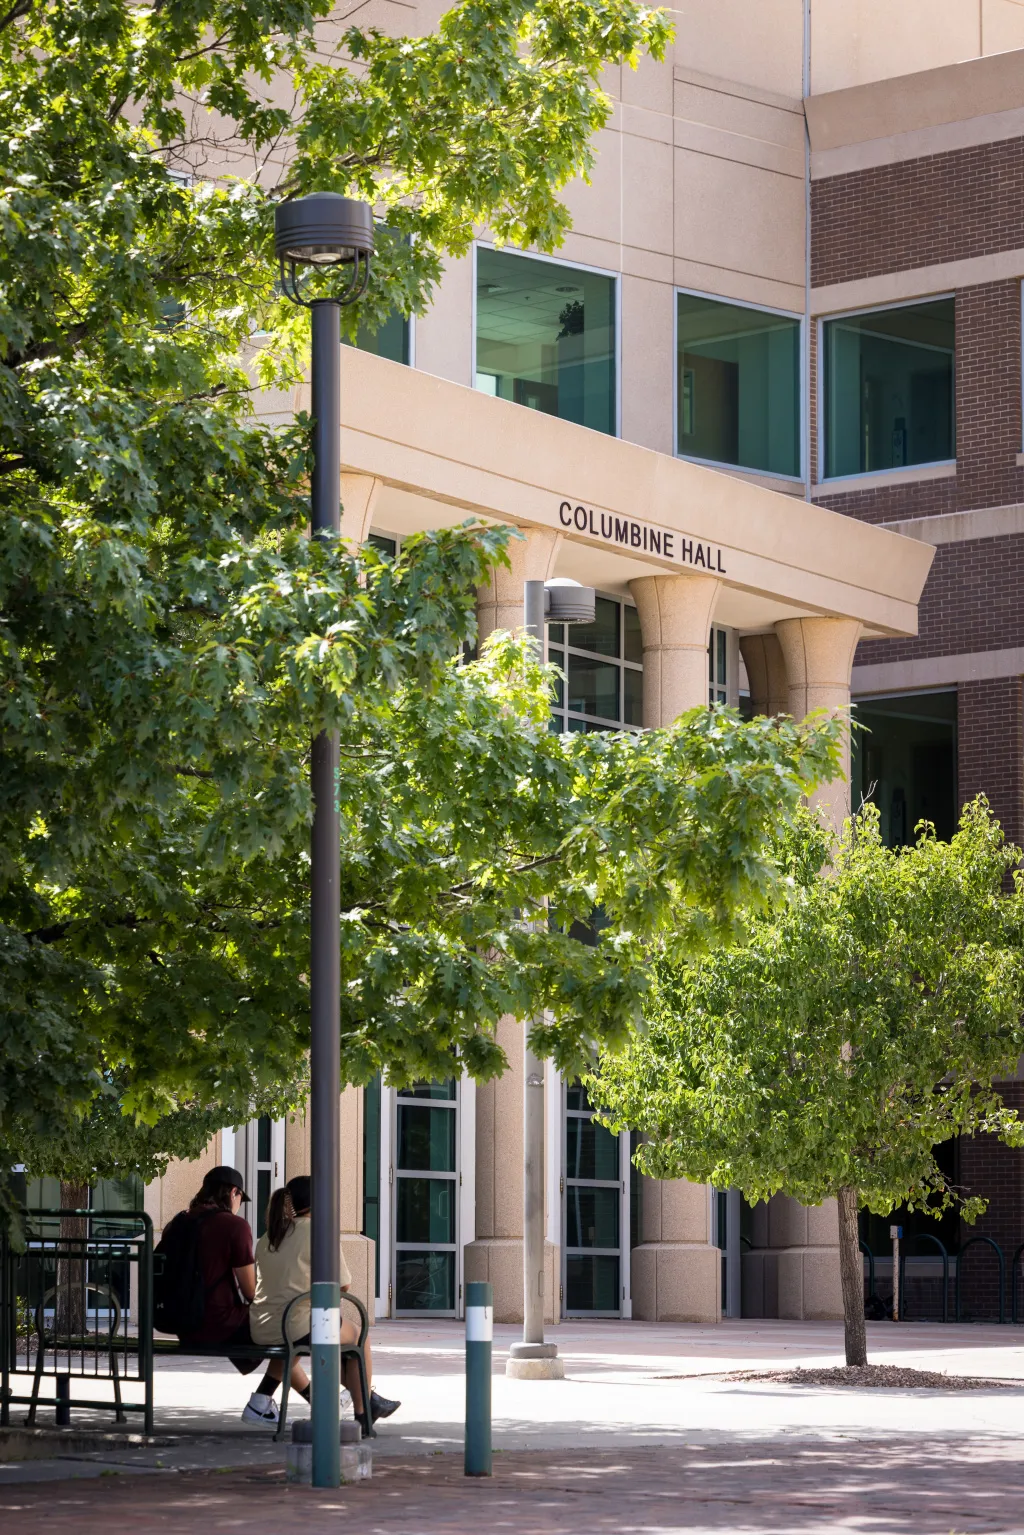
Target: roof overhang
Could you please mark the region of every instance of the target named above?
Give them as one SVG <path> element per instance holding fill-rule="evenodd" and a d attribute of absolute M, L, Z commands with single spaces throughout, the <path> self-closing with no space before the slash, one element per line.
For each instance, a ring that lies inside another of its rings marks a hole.
<path fill-rule="evenodd" d="M 381 482 L 375 524 L 397 534 L 454 524 L 467 517 L 555 529 L 564 534 L 557 571 L 614 592 L 635 576 L 663 571 L 707 571 L 723 582 L 715 612 L 717 621 L 746 630 L 764 629 L 779 618 L 812 614 L 857 618 L 868 636 L 917 634 L 917 605 L 935 552 L 931 546 L 824 509 L 812 503 L 546 415 L 350 347 L 342 347 L 342 453 L 344 472 L 370 475 Z"/>

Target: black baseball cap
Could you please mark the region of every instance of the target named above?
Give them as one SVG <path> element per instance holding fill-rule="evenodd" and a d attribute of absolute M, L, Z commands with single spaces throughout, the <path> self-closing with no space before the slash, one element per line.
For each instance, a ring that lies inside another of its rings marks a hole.
<path fill-rule="evenodd" d="M 244 1190 L 244 1180 L 242 1175 L 237 1169 L 226 1166 L 217 1166 L 210 1170 L 204 1177 L 204 1186 L 210 1186 L 221 1183 L 229 1184 L 241 1191 L 243 1202 L 250 1202 L 248 1194 Z"/>

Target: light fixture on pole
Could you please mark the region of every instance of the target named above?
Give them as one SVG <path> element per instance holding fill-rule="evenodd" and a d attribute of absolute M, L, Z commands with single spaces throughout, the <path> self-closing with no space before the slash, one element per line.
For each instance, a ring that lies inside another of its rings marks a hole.
<path fill-rule="evenodd" d="M 310 1072 L 311 1164 L 311 1348 L 313 1446 L 312 1482 L 320 1487 L 340 1486 L 340 826 L 336 792 L 340 767 L 338 734 L 322 732 L 312 742 L 311 783 L 314 812 L 311 841 Z M 311 310 L 313 451 L 311 525 L 313 538 L 340 534 L 340 308 L 358 300 L 367 287 L 374 240 L 370 205 L 327 191 L 280 204 L 275 213 L 275 250 L 281 265 L 281 286 L 288 299 Z M 306 299 L 301 284 L 301 268 L 348 268 L 339 293 Z"/>
<path fill-rule="evenodd" d="M 524 1026 L 523 1211 L 524 1322 L 522 1343 L 512 1343 L 505 1373 L 512 1378 L 561 1379 L 564 1373 L 563 1361 L 557 1355 L 557 1345 L 544 1341 L 544 1244 L 545 1222 L 544 1197 L 544 1065 L 528 1045 L 529 1021 Z M 557 578 L 549 582 L 527 581 L 524 588 L 524 631 L 539 647 L 541 661 L 546 660 L 546 623 L 577 624 L 594 623 L 596 611 L 596 590 L 568 579 Z"/>

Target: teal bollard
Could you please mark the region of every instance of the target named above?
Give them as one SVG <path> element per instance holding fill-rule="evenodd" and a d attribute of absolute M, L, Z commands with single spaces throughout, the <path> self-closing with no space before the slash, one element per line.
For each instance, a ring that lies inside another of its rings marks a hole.
<path fill-rule="evenodd" d="M 469 1282 L 466 1288 L 466 1379 L 465 1476 L 490 1476 L 492 1472 L 491 1405 L 493 1304 L 492 1287 L 489 1283 Z"/>

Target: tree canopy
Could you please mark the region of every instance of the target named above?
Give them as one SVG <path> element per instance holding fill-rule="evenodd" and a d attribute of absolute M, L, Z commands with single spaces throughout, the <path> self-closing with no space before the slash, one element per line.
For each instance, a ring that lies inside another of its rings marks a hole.
<path fill-rule="evenodd" d="M 503 639 L 470 666 L 452 661 L 475 635 L 475 591 L 502 553 L 508 530 L 464 528 L 411 538 L 396 561 L 308 537 L 309 420 L 273 430 L 252 411 L 257 385 L 293 381 L 304 367 L 306 317 L 281 301 L 272 256 L 273 208 L 283 195 L 328 188 L 371 198 L 380 218 L 373 281 L 358 319 L 423 309 L 446 255 L 464 253 L 481 223 L 501 238 L 551 249 L 568 223 L 559 191 L 592 163 L 591 137 L 611 110 L 598 78 L 606 63 L 664 50 L 664 17 L 632 0 L 489 0 L 457 6 L 427 38 L 335 26 L 326 0 L 187 0 L 136 6 L 117 0 L 17 0 L 0 15 L 0 853 L 0 1150 L 42 1172 L 116 1172 L 139 1161 L 150 1172 L 221 1125 L 299 1101 L 305 1072 L 310 735 L 334 728 L 342 738 L 344 1061 L 350 1079 L 437 1073 L 458 1052 L 477 1075 L 501 1069 L 491 1023 L 506 1008 L 538 1018 L 537 1041 L 564 1063 L 628 1027 L 644 983 L 641 948 L 659 930 L 697 947 L 728 931 L 743 900 L 768 898 L 773 875 L 763 852 L 769 826 L 835 765 L 835 728 L 766 730 L 705 714 L 647 738 L 557 740 L 546 729 L 548 678 Z M 599 950 L 571 941 L 567 928 L 601 901 L 610 917 Z M 522 923 L 546 899 L 550 921 Z"/>
<path fill-rule="evenodd" d="M 934 1146 L 958 1134 L 992 1133 L 1024 1145 L 1024 1128 L 992 1084 L 1015 1074 L 1024 1045 L 1024 899 L 1017 848 L 1007 845 L 983 798 L 965 808 L 957 834 L 946 844 L 925 824 L 911 848 L 890 850 L 881 841 L 877 810 L 869 805 L 849 823 L 831 861 L 821 867 L 819 834 L 796 848 L 793 899 L 752 921 L 747 942 L 683 967 L 660 964 L 645 1028 L 622 1054 L 605 1054 L 590 1091 L 611 1122 L 644 1133 L 637 1163 L 654 1177 L 684 1177 L 739 1189 L 753 1202 L 783 1191 L 810 1206 L 838 1196 L 848 1363 L 864 1363 L 864 1309 L 857 1226 L 859 1206 L 884 1215 L 900 1204 L 936 1213 L 955 1205 L 971 1221 L 984 1203 L 951 1185 L 935 1157 Z"/>

